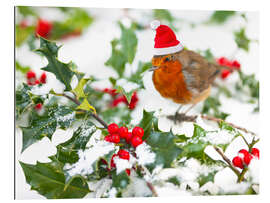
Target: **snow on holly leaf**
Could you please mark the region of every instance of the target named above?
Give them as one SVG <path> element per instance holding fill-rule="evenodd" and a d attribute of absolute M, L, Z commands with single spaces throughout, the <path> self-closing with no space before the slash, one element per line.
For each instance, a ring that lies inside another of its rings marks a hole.
<path fill-rule="evenodd" d="M 44 196 L 49 199 L 54 199 L 59 198 L 57 199 L 72 198 L 82 198 L 90 192 L 88 185 L 86 181 L 83 177 L 78 176 L 71 179 L 67 185 L 63 169 L 63 165 L 59 162 L 52 156 L 52 161 L 48 163 L 41 163 L 39 162 L 35 165 L 28 164 L 21 162 L 19 162 L 24 172 L 26 178 L 26 182 L 31 185 L 31 189 L 36 191 L 40 194 Z"/>
<path fill-rule="evenodd" d="M 40 38 L 40 48 L 36 50 L 36 51 L 40 53 L 46 57 L 48 61 L 48 65 L 41 69 L 52 73 L 53 73 L 59 81 L 60 80 L 65 86 L 65 90 L 68 91 L 72 89 L 70 84 L 72 78 L 75 73 L 71 70 L 70 65 L 59 61 L 58 58 L 58 50 L 61 48 L 55 44 L 57 43 L 55 43 L 47 40 L 41 37 Z"/>

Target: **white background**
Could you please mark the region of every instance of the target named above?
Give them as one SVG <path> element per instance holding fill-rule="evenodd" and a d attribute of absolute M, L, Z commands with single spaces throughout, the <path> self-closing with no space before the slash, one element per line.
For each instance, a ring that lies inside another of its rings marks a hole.
<path fill-rule="evenodd" d="M 269 17 L 263 16 L 266 14 L 267 4 L 259 4 L 257 2 L 250 4 L 246 1 L 228 1 L 218 2 L 214 5 L 212 1 L 204 1 L 200 2 L 189 1 L 181 4 L 179 1 L 170 1 L 166 0 L 166 2 L 159 1 L 145 2 L 138 4 L 138 1 L 134 2 L 120 2 L 114 1 L 113 4 L 103 3 L 99 1 L 95 4 L 94 2 L 70 1 L 70 4 L 65 1 L 25 1 L 16 1 L 21 5 L 48 5 L 62 5 L 93 7 L 117 7 L 166 8 L 190 9 L 195 10 L 201 9 L 206 10 L 222 9 L 245 10 L 261 10 L 261 30 L 260 47 L 264 47 L 261 53 L 261 58 L 267 61 L 261 61 L 260 71 L 261 70 L 260 78 L 261 82 L 261 112 L 260 121 L 261 125 L 262 147 L 261 146 L 262 156 L 261 173 L 263 176 L 261 183 L 261 195 L 254 197 L 249 196 L 247 201 L 254 201 L 254 199 L 261 199 L 267 189 L 266 185 L 269 178 L 268 169 L 266 163 L 269 153 L 267 153 L 267 129 L 267 104 L 269 104 L 267 90 L 270 84 L 267 84 L 268 70 L 267 59 L 268 49 L 266 40 L 269 35 L 269 29 L 262 29 L 267 27 Z M 1 187 L 1 194 L 5 194 L 7 199 L 12 199 L 13 187 L 13 138 L 13 122 L 14 112 L 10 110 L 13 109 L 13 71 L 11 71 L 13 66 L 13 7 L 13 3 L 7 2 L 8 7 L 3 7 L 3 13 L 1 10 L 1 19 L 3 20 L 1 32 L 1 38 L 6 46 L 2 47 L 4 51 L 3 55 L 7 62 L 3 63 L 3 76 L 1 87 L 5 92 L 2 98 L 2 106 L 4 106 L 4 115 L 1 122 L 5 128 L 2 129 L 2 137 L 7 139 L 2 139 L 2 148 L 1 157 L 5 159 L 2 160 L 2 167 L 7 170 L 0 173 L 3 177 Z M 243 200 L 243 196 L 238 197 L 191 197 L 193 198 L 181 197 L 177 200 L 187 201 L 188 200 L 201 201 L 218 200 L 218 201 Z M 118 199 L 115 201 L 126 201 L 122 199 Z M 107 200 L 94 200 L 97 201 L 109 201 Z M 134 199 L 129 199 L 128 201 L 134 201 Z M 36 3 L 41 2 L 41 4 Z M 165 199 L 160 200 L 165 201 Z"/>

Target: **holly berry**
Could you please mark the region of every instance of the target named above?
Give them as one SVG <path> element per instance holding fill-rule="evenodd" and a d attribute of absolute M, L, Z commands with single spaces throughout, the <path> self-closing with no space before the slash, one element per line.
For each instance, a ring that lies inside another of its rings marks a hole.
<path fill-rule="evenodd" d="M 35 81 L 35 85 L 37 85 L 41 83 L 39 82 L 41 81 L 37 80 Z"/>
<path fill-rule="evenodd" d="M 38 111 L 42 109 L 42 105 L 43 104 L 39 103 L 35 105 L 35 109 Z"/>
<path fill-rule="evenodd" d="M 115 168 L 116 166 L 116 164 L 114 162 L 114 158 L 119 155 L 115 154 L 112 154 L 114 155 L 112 156 L 110 164 L 111 168 Z"/>
<path fill-rule="evenodd" d="M 133 128 L 132 132 L 133 136 L 137 136 L 141 138 L 142 138 L 144 134 L 144 132 L 143 128 L 137 126 Z"/>
<path fill-rule="evenodd" d="M 124 150 L 122 150 L 122 149 L 118 151 L 118 156 L 122 159 L 130 160 L 128 159 L 130 159 L 130 155 L 128 151 Z"/>
<path fill-rule="evenodd" d="M 111 134 L 118 133 L 119 128 L 117 124 L 113 123 L 112 123 L 108 125 L 108 132 Z"/>
<path fill-rule="evenodd" d="M 251 153 L 253 155 L 258 158 L 259 158 L 260 151 L 258 151 L 260 150 L 256 148 L 252 148 Z"/>
<path fill-rule="evenodd" d="M 44 84 L 46 83 L 47 77 L 45 72 L 44 71 L 40 77 L 40 82 Z"/>
<path fill-rule="evenodd" d="M 221 78 L 224 79 L 225 79 L 232 73 L 228 70 L 223 70 L 221 74 Z"/>
<path fill-rule="evenodd" d="M 119 143 L 120 142 L 120 138 L 119 134 L 112 134 L 111 137 L 112 142 L 111 140 L 111 142 L 115 143 Z"/>
<path fill-rule="evenodd" d="M 119 131 L 120 138 L 126 138 L 126 137 L 128 133 L 128 128 L 124 126 L 122 126 L 121 128 L 120 126 L 118 133 Z"/>
<path fill-rule="evenodd" d="M 234 69 L 239 70 L 240 70 L 241 64 L 236 60 L 235 59 L 232 63 L 232 65 L 231 65 Z"/>
<path fill-rule="evenodd" d="M 108 136 L 105 136 L 104 140 L 108 142 L 112 142 L 112 136 L 110 135 L 106 135 Z"/>
<path fill-rule="evenodd" d="M 243 159 L 247 153 L 248 154 L 250 153 L 245 149 L 241 149 L 240 151 L 239 149 L 238 156 L 239 156 Z"/>
<path fill-rule="evenodd" d="M 118 104 L 123 103 L 127 102 L 126 101 L 126 98 L 124 96 L 120 96 L 115 99 L 113 101 L 111 105 L 114 107 L 118 106 Z"/>
<path fill-rule="evenodd" d="M 129 103 L 128 108 L 132 110 L 133 109 L 136 107 L 137 103 L 139 100 L 138 95 L 137 97 L 137 92 L 134 92 L 132 96 L 130 104 Z"/>
<path fill-rule="evenodd" d="M 131 170 L 129 169 L 127 169 L 125 170 L 128 176 L 130 176 Z"/>
<path fill-rule="evenodd" d="M 233 158 L 232 162 L 234 166 L 242 169 L 244 168 L 243 162 L 241 157 L 237 156 Z"/>
<path fill-rule="evenodd" d="M 252 160 L 253 156 L 249 153 L 245 154 L 245 155 L 243 159 L 244 163 L 247 165 L 249 165 L 251 160 Z"/>
<path fill-rule="evenodd" d="M 137 136 L 133 136 L 132 140 L 131 141 L 132 146 L 135 148 L 141 144 L 142 144 L 143 141 L 142 141 L 141 137 Z"/>
<path fill-rule="evenodd" d="M 102 90 L 104 93 L 107 93 L 111 95 L 111 96 L 115 96 L 119 93 L 115 92 L 118 91 L 116 89 L 106 88 Z"/>
<path fill-rule="evenodd" d="M 29 70 L 26 74 L 27 79 L 37 78 L 36 77 L 35 71 L 34 73 L 32 70 L 31 70 Z"/>
<path fill-rule="evenodd" d="M 133 136 L 131 132 L 127 132 L 129 133 L 127 134 L 125 139 L 127 143 L 130 143 L 132 139 Z"/>
<path fill-rule="evenodd" d="M 36 35 L 38 35 L 44 38 L 48 37 L 52 29 L 52 25 L 53 26 L 51 22 L 41 19 L 39 19 L 36 27 Z"/>
<path fill-rule="evenodd" d="M 232 63 L 230 62 L 231 61 L 226 58 L 227 57 L 222 57 L 218 59 L 217 58 L 217 63 L 222 66 L 224 66 L 231 67 Z"/>

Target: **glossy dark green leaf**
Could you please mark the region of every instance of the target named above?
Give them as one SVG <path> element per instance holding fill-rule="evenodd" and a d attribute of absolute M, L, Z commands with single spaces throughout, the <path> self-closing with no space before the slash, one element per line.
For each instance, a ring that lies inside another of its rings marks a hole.
<path fill-rule="evenodd" d="M 151 171 L 153 170 L 155 166 L 161 166 L 164 168 L 170 168 L 173 161 L 180 155 L 183 150 L 179 147 L 176 145 L 174 141 L 175 137 L 171 132 L 156 132 L 152 131 L 146 140 L 146 143 L 151 146 L 151 150 L 155 153 L 156 157 L 155 158 L 155 162 L 148 165 L 146 167 Z"/>
<path fill-rule="evenodd" d="M 218 171 L 219 170 L 215 170 L 207 174 L 200 174 L 197 179 L 198 183 L 199 183 L 200 187 L 204 185 L 205 183 L 210 182 L 208 181 L 214 182 L 214 178 L 215 176 Z"/>
<path fill-rule="evenodd" d="M 126 188 L 130 181 L 130 179 L 126 172 L 124 171 L 120 172 L 122 173 L 116 174 L 116 171 L 114 171 L 112 175 L 112 179 L 113 183 L 112 186 L 114 187 L 123 189 Z"/>
<path fill-rule="evenodd" d="M 23 85 L 23 86 L 16 90 L 15 94 L 16 110 L 16 118 L 17 118 L 32 104 L 32 100 L 29 93 L 30 87 L 28 85 L 24 84 Z"/>
<path fill-rule="evenodd" d="M 147 112 L 145 109 L 143 112 L 143 117 L 139 124 L 139 126 L 143 128 L 144 130 L 144 134 L 143 139 L 147 139 L 147 138 L 150 134 L 151 130 L 159 131 L 158 130 L 158 120 L 154 115 L 155 112 Z"/>
<path fill-rule="evenodd" d="M 53 199 L 76 198 L 82 198 L 90 192 L 87 182 L 81 177 L 74 177 L 67 185 L 66 183 L 64 174 L 62 168 L 63 165 L 57 162 L 53 161 L 49 163 L 41 163 L 39 162 L 35 165 L 28 164 L 21 162 L 20 163 L 26 178 L 26 182 L 30 185 L 32 190 L 36 190 L 40 194 L 49 199 Z"/>
<path fill-rule="evenodd" d="M 150 62 L 144 62 L 146 63 L 139 61 L 138 68 L 136 71 L 137 72 L 132 73 L 132 74 L 128 79 L 129 81 L 137 83 L 140 87 L 144 88 L 142 77 L 143 77 L 143 73 L 150 69 L 152 67 L 152 63 Z"/>
<path fill-rule="evenodd" d="M 48 61 L 48 65 L 41 69 L 52 73 L 53 73 L 59 81 L 60 80 L 65 86 L 65 90 L 68 91 L 72 89 L 70 83 L 73 76 L 75 74 L 71 69 L 68 63 L 67 64 L 59 61 L 58 58 L 58 50 L 61 48 L 55 44 L 57 43 L 55 43 L 47 40 L 41 37 L 40 38 L 40 48 L 36 50 L 38 52 L 42 54 L 46 57 Z"/>

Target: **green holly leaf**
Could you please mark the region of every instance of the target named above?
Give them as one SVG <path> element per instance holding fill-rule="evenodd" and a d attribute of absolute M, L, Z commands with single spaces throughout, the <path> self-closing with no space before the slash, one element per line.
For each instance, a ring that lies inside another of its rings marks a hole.
<path fill-rule="evenodd" d="M 172 23 L 174 20 L 174 18 L 170 12 L 171 11 L 169 11 L 165 9 L 154 9 L 153 12 L 154 12 L 153 15 L 154 13 L 154 18 L 161 20 L 166 20 L 168 22 Z"/>
<path fill-rule="evenodd" d="M 59 81 L 60 80 L 65 86 L 65 91 L 68 91 L 72 89 L 70 84 L 72 78 L 75 73 L 70 68 L 69 64 L 63 63 L 58 60 L 58 51 L 61 47 L 57 46 L 55 42 L 52 42 L 40 37 L 40 48 L 36 50 L 36 51 L 40 53 L 46 57 L 48 61 L 48 65 L 41 69 L 52 73 L 53 73 Z"/>
<path fill-rule="evenodd" d="M 112 54 L 110 58 L 106 61 L 105 66 L 110 66 L 117 72 L 119 77 L 122 77 L 124 73 L 126 63 L 132 63 L 134 59 L 136 53 L 138 40 L 137 39 L 134 29 L 132 27 L 128 28 L 126 28 L 123 24 L 119 23 L 119 24 L 121 31 L 121 36 L 119 39 L 115 39 L 111 41 L 112 50 Z"/>
<path fill-rule="evenodd" d="M 132 73 L 132 75 L 127 79 L 130 81 L 138 84 L 139 86 L 144 88 L 143 82 L 142 79 L 142 75 L 145 71 L 149 70 L 152 66 L 152 63 L 151 62 L 147 62 L 143 63 L 144 62 L 139 61 L 138 68 L 136 71 L 137 72 Z"/>
<path fill-rule="evenodd" d="M 86 120 L 88 121 L 83 122 L 83 124 L 75 130 L 72 137 L 67 141 L 58 145 L 57 146 L 57 152 L 56 156 L 59 161 L 63 163 L 69 163 L 71 164 L 77 162 L 79 158 L 77 152 L 80 150 L 85 150 L 86 145 L 90 139 L 92 135 L 96 132 L 96 128 L 94 124 L 90 121 Z"/>
<path fill-rule="evenodd" d="M 124 95 L 127 100 L 128 103 L 132 102 L 131 101 L 132 96 L 137 89 L 134 89 L 128 92 L 126 91 L 125 90 L 123 87 L 116 85 L 118 86 L 113 87 L 117 90 L 116 92 L 121 94 Z"/>
<path fill-rule="evenodd" d="M 112 187 L 114 187 L 122 189 L 126 188 L 129 183 L 130 183 L 130 179 L 126 172 L 124 171 L 120 172 L 122 173 L 116 174 L 116 172 L 115 170 L 112 174 L 112 180 L 113 182 Z"/>
<path fill-rule="evenodd" d="M 198 184 L 199 182 L 200 187 L 204 185 L 205 183 L 210 182 L 208 181 L 214 182 L 214 178 L 216 174 L 218 171 L 219 170 L 215 170 L 211 172 L 210 172 L 207 174 L 200 174 L 197 178 Z"/>
<path fill-rule="evenodd" d="M 235 41 L 238 47 L 239 48 L 245 50 L 247 53 L 249 50 L 249 45 L 251 41 L 248 37 L 247 37 L 245 28 L 242 28 L 238 31 L 234 32 Z"/>
<path fill-rule="evenodd" d="M 96 112 L 95 108 L 91 105 L 89 103 L 87 99 L 88 98 L 84 98 L 83 102 L 75 109 L 81 110 L 90 111 L 94 113 L 96 113 Z"/>
<path fill-rule="evenodd" d="M 36 16 L 38 16 L 35 10 L 34 11 L 34 7 L 26 6 L 17 6 L 18 10 L 19 13 L 25 17 L 30 16 L 38 17 Z"/>
<path fill-rule="evenodd" d="M 214 11 L 210 18 L 209 22 L 211 23 L 222 24 L 229 20 L 230 18 L 236 14 L 236 12 L 234 11 Z"/>
<path fill-rule="evenodd" d="M 101 113 L 103 119 L 106 123 L 110 123 L 115 122 L 115 119 L 116 117 L 120 119 L 119 125 L 124 125 L 130 123 L 131 119 L 132 119 L 130 114 L 130 110 L 126 107 L 122 107 L 118 106 L 120 107 L 109 108 L 102 112 Z"/>
<path fill-rule="evenodd" d="M 26 111 L 26 109 L 32 105 L 33 103 L 31 98 L 29 92 L 31 88 L 28 85 L 24 84 L 23 85 L 23 86 L 17 90 L 16 90 L 15 94 L 16 104 L 16 118 L 18 118 L 22 113 Z"/>
<path fill-rule="evenodd" d="M 151 150 L 156 154 L 155 162 L 147 165 L 146 167 L 151 171 L 156 167 L 154 166 L 161 166 L 164 168 L 170 168 L 173 161 L 181 154 L 183 150 L 179 147 L 176 145 L 174 141 L 175 137 L 172 133 L 173 132 L 156 132 L 152 131 L 146 140 L 146 143 L 151 146 Z"/>
<path fill-rule="evenodd" d="M 177 176 L 172 176 L 174 177 L 171 177 L 166 181 L 169 182 L 177 186 L 181 186 L 179 185 L 181 184 Z"/>
<path fill-rule="evenodd" d="M 57 162 L 53 161 L 48 163 L 41 163 L 39 162 L 35 165 L 28 164 L 21 162 L 20 163 L 23 170 L 26 178 L 26 182 L 31 185 L 31 189 L 36 191 L 43 196 L 49 199 L 54 199 L 77 198 L 82 198 L 90 192 L 88 185 L 86 181 L 83 177 L 75 177 L 71 179 L 68 183 L 66 183 L 64 174 L 63 170 L 63 165 Z"/>
<path fill-rule="evenodd" d="M 84 92 L 84 87 L 86 83 L 91 79 L 89 78 L 83 78 L 79 81 L 78 85 L 71 91 L 77 96 L 78 99 L 83 98 L 87 97 L 86 96 Z"/>
<path fill-rule="evenodd" d="M 34 26 L 30 26 L 24 27 L 23 28 L 19 25 L 16 25 L 15 32 L 15 45 L 18 47 L 20 47 L 30 36 L 34 31 L 35 27 Z"/>
<path fill-rule="evenodd" d="M 57 127 L 62 128 L 64 129 L 69 127 L 74 120 L 74 115 L 71 113 L 72 111 L 62 106 L 54 106 L 50 107 L 46 107 L 46 111 L 43 115 L 39 115 L 34 111 L 31 112 L 29 126 L 27 127 L 19 127 L 22 129 L 23 137 L 23 141 L 22 152 L 28 147 L 34 143 L 40 140 L 44 137 L 48 137 L 50 140 Z"/>
<path fill-rule="evenodd" d="M 133 29 L 131 28 L 125 28 L 123 24 L 119 23 L 119 24 L 121 31 L 121 37 L 119 41 L 120 45 L 121 45 L 121 49 L 126 57 L 128 62 L 128 63 L 132 64 L 133 61 L 136 53 L 138 40 L 137 39 L 136 35 Z"/>
<path fill-rule="evenodd" d="M 144 134 L 143 139 L 147 139 L 149 136 L 152 130 L 158 131 L 158 120 L 154 115 L 155 112 L 147 112 L 145 109 L 143 112 L 143 117 L 139 124 L 139 126 L 143 128 L 144 130 Z"/>
<path fill-rule="evenodd" d="M 22 74 L 26 74 L 31 68 L 28 66 L 22 66 L 17 60 L 15 64 L 16 71 L 20 71 Z"/>

